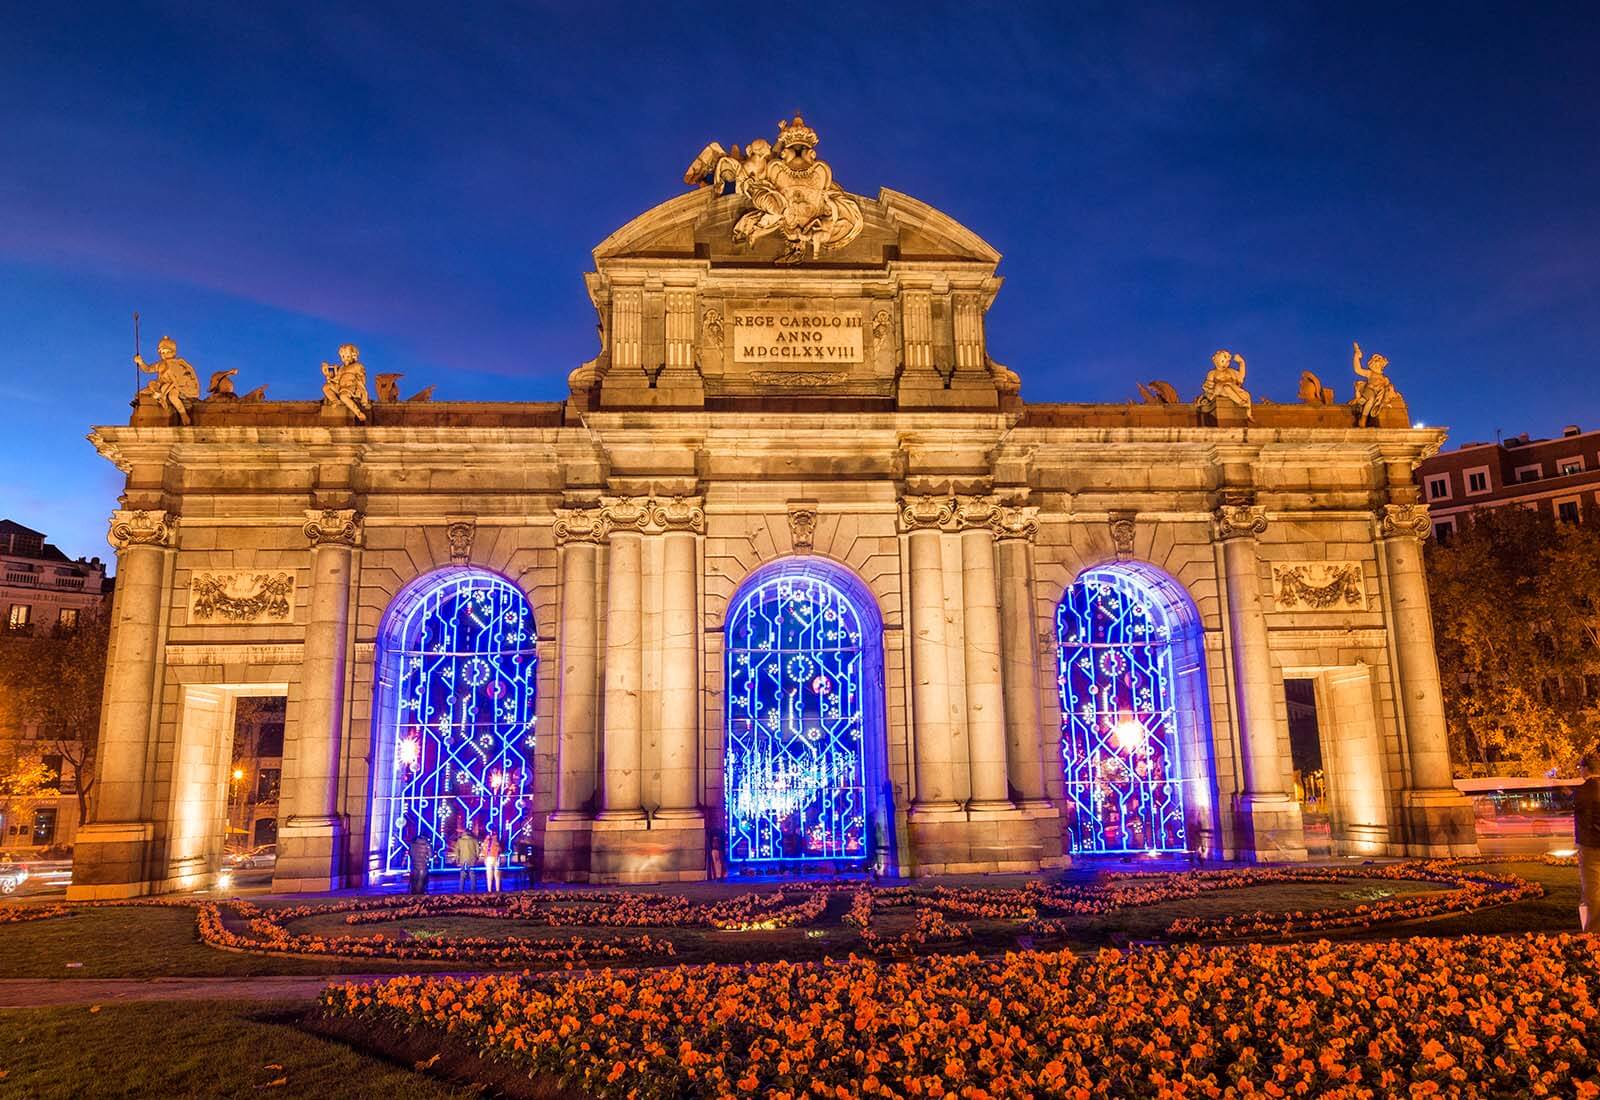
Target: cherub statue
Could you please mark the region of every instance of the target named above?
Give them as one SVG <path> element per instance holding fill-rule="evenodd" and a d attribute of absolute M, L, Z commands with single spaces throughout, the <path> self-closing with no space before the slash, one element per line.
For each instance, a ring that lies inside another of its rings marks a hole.
<path fill-rule="evenodd" d="M 1303 371 L 1300 377 L 1298 395 L 1301 402 L 1306 404 L 1326 406 L 1334 404 L 1334 393 L 1332 388 L 1324 386 L 1316 374 L 1309 371 Z"/>
<path fill-rule="evenodd" d="M 1138 383 L 1138 387 L 1143 403 L 1149 405 L 1166 405 L 1179 403 L 1179 396 L 1171 383 L 1160 380 L 1154 380 L 1148 383 Z"/>
<path fill-rule="evenodd" d="M 1351 403 L 1357 410 L 1357 426 L 1377 425 L 1379 416 L 1400 396 L 1386 373 L 1387 361 L 1385 356 L 1375 353 L 1369 356 L 1364 367 L 1362 362 L 1363 354 L 1359 343 L 1353 343 L 1353 369 L 1357 376 L 1354 398 Z"/>
<path fill-rule="evenodd" d="M 163 336 L 158 342 L 158 362 L 149 364 L 137 353 L 133 360 L 140 371 L 157 375 L 144 389 L 158 405 L 176 413 L 183 425 L 189 425 L 188 404 L 199 399 L 198 378 L 192 366 L 177 355 L 177 343 L 169 336 Z"/>
<path fill-rule="evenodd" d="M 1203 413 L 1214 413 L 1219 400 L 1229 402 L 1244 408 L 1248 420 L 1252 418 L 1251 407 L 1251 396 L 1244 388 L 1246 373 L 1246 361 L 1242 356 L 1220 349 L 1212 355 L 1213 366 L 1203 382 L 1201 394 L 1196 403 L 1197 409 Z"/>
<path fill-rule="evenodd" d="M 359 360 L 359 350 L 355 344 L 345 343 L 338 348 L 340 363 L 337 367 L 324 361 L 322 368 L 326 381 L 322 389 L 325 405 L 343 405 L 360 422 L 365 422 L 370 405 L 364 365 Z"/>

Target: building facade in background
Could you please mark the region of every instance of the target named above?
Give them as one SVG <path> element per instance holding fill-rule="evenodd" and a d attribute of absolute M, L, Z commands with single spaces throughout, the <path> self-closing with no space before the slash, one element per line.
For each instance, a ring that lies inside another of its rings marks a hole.
<path fill-rule="evenodd" d="M 76 629 L 81 618 L 99 608 L 111 588 L 100 558 L 71 560 L 40 533 L 9 519 L 0 519 L 0 627 L 9 637 L 43 635 Z M 24 758 L 41 760 L 56 774 L 56 794 L 20 802 L 0 814 L 0 849 L 38 849 L 71 845 L 78 823 L 77 776 L 71 762 L 82 757 L 80 731 L 50 730 L 14 723 L 0 726 L 0 747 L 16 750 Z M 0 724 L 8 721 L 4 708 L 0 708 Z"/>
<path fill-rule="evenodd" d="M 1378 355 L 1359 366 L 1357 401 L 1336 405 L 1318 382 L 1289 404 L 1251 397 L 1296 384 L 1222 350 L 1181 385 L 1148 383 L 1142 404 L 1025 403 L 1018 375 L 991 358 L 985 317 L 1000 288 L 999 254 L 964 225 L 903 193 L 846 194 L 815 155 L 816 133 L 798 120 L 735 156 L 709 145 L 687 174 L 698 187 L 637 217 L 598 245 L 586 284 L 599 318 L 600 349 L 557 403 L 403 400 L 389 375 L 371 392 L 355 346 L 323 366 L 321 400 L 261 402 L 218 391 L 194 401 L 175 345 L 127 425 L 96 428 L 92 441 L 128 478 L 110 529 L 119 564 L 96 821 L 79 834 L 73 896 L 116 896 L 206 884 L 216 869 L 228 822 L 228 743 L 238 698 L 285 697 L 276 889 L 318 890 L 402 874 L 415 832 L 443 847 L 463 829 L 496 832 L 548 878 L 598 882 L 692 880 L 717 872 L 780 875 L 1028 870 L 1101 854 L 1187 851 L 1257 860 L 1305 858 L 1286 719 L 1285 678 L 1313 681 L 1334 847 L 1347 852 L 1444 855 L 1476 851 L 1471 808 L 1452 786 L 1420 548 L 1429 520 L 1412 475 L 1444 433 L 1413 428 Z"/>
<path fill-rule="evenodd" d="M 1584 431 L 1570 424 L 1558 438 L 1530 439 L 1527 433 L 1496 443 L 1468 443 L 1423 461 L 1416 474 L 1426 500 L 1436 536 L 1445 541 L 1466 522 L 1472 510 L 1512 506 L 1537 510 L 1564 522 L 1593 522 L 1600 514 L 1600 431 Z"/>

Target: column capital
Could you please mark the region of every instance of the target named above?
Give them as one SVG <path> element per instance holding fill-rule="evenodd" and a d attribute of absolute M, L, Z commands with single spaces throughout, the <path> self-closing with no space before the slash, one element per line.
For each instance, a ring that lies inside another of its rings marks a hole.
<path fill-rule="evenodd" d="M 954 514 L 953 501 L 949 498 L 927 494 L 920 496 L 909 496 L 901 499 L 898 517 L 903 531 L 909 533 L 921 530 L 940 530 L 951 522 Z"/>
<path fill-rule="evenodd" d="M 1032 542 L 1037 535 L 1039 507 L 1035 506 L 1005 506 L 1000 509 L 997 528 L 997 536 L 1000 541 L 1017 540 Z"/>
<path fill-rule="evenodd" d="M 1380 537 L 1384 539 L 1406 537 L 1424 540 L 1431 534 L 1432 526 L 1427 507 L 1420 504 L 1385 504 L 1377 515 Z"/>
<path fill-rule="evenodd" d="M 175 547 L 178 516 L 163 510 L 127 510 L 119 509 L 112 512 L 109 522 L 108 541 L 113 548 L 120 552 L 132 546 L 145 545 L 161 548 Z"/>
<path fill-rule="evenodd" d="M 302 530 L 313 548 L 322 545 L 329 545 L 353 548 L 361 544 L 363 514 L 353 509 L 309 509 L 304 512 L 306 519 Z"/>
<path fill-rule="evenodd" d="M 1259 535 L 1265 531 L 1268 525 L 1265 508 L 1259 505 L 1227 503 L 1219 506 L 1214 514 L 1214 529 L 1217 540 L 1226 540 Z"/>
<path fill-rule="evenodd" d="M 683 531 L 703 534 L 705 522 L 705 514 L 699 498 L 688 498 L 678 495 L 665 502 L 652 498 L 649 503 L 649 517 L 651 525 L 664 531 Z"/>
<path fill-rule="evenodd" d="M 991 532 L 998 532 L 1002 515 L 1002 508 L 992 497 L 980 496 L 956 497 L 953 503 L 953 518 L 954 529 L 958 531 L 987 530 Z"/>
<path fill-rule="evenodd" d="M 581 509 L 556 509 L 553 531 L 557 544 L 582 543 L 596 544 L 605 540 L 607 527 L 602 507 Z"/>

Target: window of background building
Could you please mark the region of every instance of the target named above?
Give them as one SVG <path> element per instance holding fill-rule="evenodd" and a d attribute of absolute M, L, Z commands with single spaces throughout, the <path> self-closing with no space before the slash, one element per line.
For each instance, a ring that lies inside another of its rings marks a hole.
<path fill-rule="evenodd" d="M 257 773 L 257 787 L 254 801 L 258 804 L 278 802 L 279 797 L 281 769 L 263 768 Z"/>
<path fill-rule="evenodd" d="M 1580 523 L 1580 506 L 1577 497 L 1555 501 L 1555 507 L 1558 520 L 1562 522 L 1573 523 Z"/>
<path fill-rule="evenodd" d="M 1516 468 L 1516 472 L 1517 482 L 1522 483 L 1536 481 L 1540 479 L 1542 475 L 1542 466 L 1538 465 L 1531 465 Z"/>
<path fill-rule="evenodd" d="M 1557 467 L 1560 475 L 1567 475 L 1584 472 L 1584 461 L 1581 455 L 1558 460 Z"/>
<path fill-rule="evenodd" d="M 68 630 L 72 630 L 77 627 L 79 618 L 79 610 L 75 608 L 62 608 L 59 613 L 58 624 L 61 628 Z"/>
<path fill-rule="evenodd" d="M 1435 521 L 1433 526 L 1435 537 L 1441 545 L 1446 544 L 1456 531 L 1455 519 L 1451 518 L 1446 518 Z"/>
<path fill-rule="evenodd" d="M 1427 484 L 1428 496 L 1429 501 L 1449 499 L 1449 476 L 1437 476 L 1428 478 Z"/>
<path fill-rule="evenodd" d="M 53 843 L 56 834 L 57 818 L 57 811 L 54 807 L 42 808 L 34 809 L 32 832 L 32 844 L 39 846 L 44 846 Z"/>
<path fill-rule="evenodd" d="M 11 604 L 7 622 L 8 630 L 22 630 L 27 628 L 31 621 L 31 605 L 23 604 Z"/>
<path fill-rule="evenodd" d="M 1486 467 L 1467 471 L 1465 476 L 1467 494 L 1479 494 L 1488 492 L 1490 488 L 1489 472 Z"/>

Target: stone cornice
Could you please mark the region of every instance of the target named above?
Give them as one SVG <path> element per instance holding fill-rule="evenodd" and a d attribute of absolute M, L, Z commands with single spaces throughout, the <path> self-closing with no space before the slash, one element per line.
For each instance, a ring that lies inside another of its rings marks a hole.
<path fill-rule="evenodd" d="M 362 513 L 352 509 L 307 509 L 303 532 L 313 548 L 322 545 L 353 547 L 361 544 Z"/>
<path fill-rule="evenodd" d="M 112 512 L 109 522 L 108 541 L 113 548 L 120 552 L 134 546 L 151 546 L 161 548 L 170 548 L 176 545 L 178 517 L 164 510 L 119 510 Z"/>
<path fill-rule="evenodd" d="M 1432 525 L 1427 506 L 1420 504 L 1388 504 L 1383 506 L 1377 517 L 1379 536 L 1384 539 L 1406 537 L 1426 539 L 1432 531 Z"/>

